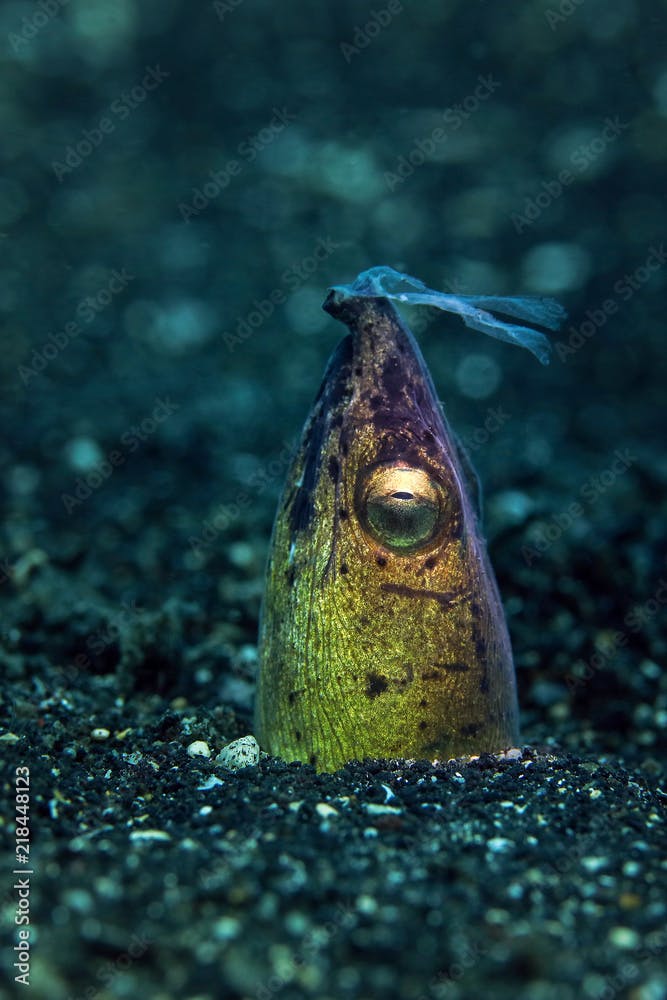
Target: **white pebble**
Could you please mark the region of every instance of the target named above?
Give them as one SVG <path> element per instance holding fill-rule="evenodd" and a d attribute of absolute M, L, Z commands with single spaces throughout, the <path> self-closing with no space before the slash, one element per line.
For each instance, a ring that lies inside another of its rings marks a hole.
<path fill-rule="evenodd" d="M 636 931 L 630 928 L 622 926 L 616 926 L 611 929 L 609 933 L 609 940 L 614 946 L 620 949 L 629 950 L 637 948 L 640 942 L 640 938 Z"/>
<path fill-rule="evenodd" d="M 170 834 L 165 831 L 152 829 L 134 831 L 130 835 L 130 840 L 135 842 L 158 841 L 167 841 L 171 840 Z"/>
<path fill-rule="evenodd" d="M 319 802 L 315 808 L 317 813 L 321 818 L 325 819 L 331 816 L 335 816 L 339 815 L 338 810 L 324 802 Z"/>
<path fill-rule="evenodd" d="M 364 810 L 371 815 L 401 814 L 403 810 L 397 807 L 374 803 L 365 803 L 363 806 Z"/>
<path fill-rule="evenodd" d="M 111 736 L 110 732 L 107 728 L 99 727 L 91 730 L 91 737 L 92 739 L 100 741 L 108 739 Z"/>
<path fill-rule="evenodd" d="M 215 763 L 230 770 L 236 770 L 244 767 L 258 765 L 260 754 L 259 746 L 254 736 L 248 735 L 232 742 L 223 748 L 215 759 Z"/>
<path fill-rule="evenodd" d="M 209 758 L 211 754 L 210 748 L 206 742 L 202 740 L 196 740 L 187 746 L 187 754 L 192 757 L 199 756 Z"/>
<path fill-rule="evenodd" d="M 495 837 L 488 840 L 487 843 L 488 848 L 494 853 L 502 853 L 510 850 L 515 846 L 513 841 L 502 837 Z"/>

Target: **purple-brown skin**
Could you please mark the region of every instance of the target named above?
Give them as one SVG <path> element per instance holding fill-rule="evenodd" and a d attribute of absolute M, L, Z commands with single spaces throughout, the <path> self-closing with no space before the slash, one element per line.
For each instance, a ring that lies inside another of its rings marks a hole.
<path fill-rule="evenodd" d="M 446 758 L 508 748 L 519 740 L 515 678 L 510 642 L 499 596 L 457 450 L 417 343 L 387 298 L 344 297 L 333 290 L 323 307 L 351 329 L 332 357 L 289 475 L 274 527 L 260 635 L 260 673 L 256 706 L 256 734 L 264 749 L 283 758 L 310 762 L 323 771 L 335 770 L 349 760 L 369 757 Z"/>

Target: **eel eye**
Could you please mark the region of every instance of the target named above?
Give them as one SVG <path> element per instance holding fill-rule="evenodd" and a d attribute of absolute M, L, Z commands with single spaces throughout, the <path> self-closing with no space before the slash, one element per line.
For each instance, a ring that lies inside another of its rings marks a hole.
<path fill-rule="evenodd" d="M 448 500 L 444 490 L 427 472 L 420 468 L 391 465 L 380 465 L 365 471 L 360 478 L 357 491 L 357 512 L 364 528 L 369 534 L 383 545 L 400 553 L 407 553 L 423 547 L 429 543 L 442 529 Z"/>

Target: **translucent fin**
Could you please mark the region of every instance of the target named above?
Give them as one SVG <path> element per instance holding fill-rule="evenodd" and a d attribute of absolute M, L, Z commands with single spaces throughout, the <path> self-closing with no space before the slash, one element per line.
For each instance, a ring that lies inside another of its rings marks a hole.
<path fill-rule="evenodd" d="M 497 339 L 524 347 L 530 351 L 544 364 L 549 363 L 551 346 L 545 334 L 528 327 L 509 323 L 492 314 L 500 312 L 556 331 L 567 315 L 557 301 L 547 298 L 480 296 L 463 296 L 444 293 L 430 289 L 420 280 L 385 266 L 378 266 L 360 273 L 350 285 L 333 286 L 333 291 L 346 298 L 351 297 L 383 297 L 400 302 L 433 306 L 459 315 L 467 326 Z"/>

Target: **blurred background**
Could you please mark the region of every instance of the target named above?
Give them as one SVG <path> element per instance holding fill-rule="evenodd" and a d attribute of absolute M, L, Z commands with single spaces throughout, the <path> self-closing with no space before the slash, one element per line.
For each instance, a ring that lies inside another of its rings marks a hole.
<path fill-rule="evenodd" d="M 227 695 L 249 713 L 262 576 L 271 523 L 290 455 L 330 354 L 344 331 L 320 310 L 328 287 L 379 263 L 397 267 L 446 292 L 555 296 L 570 312 L 547 369 L 525 353 L 466 330 L 456 317 L 414 311 L 411 317 L 450 422 L 466 446 L 484 484 L 486 530 L 513 636 L 528 738 L 568 740 L 578 748 L 657 754 L 667 723 L 667 706 L 658 661 L 665 648 L 658 625 L 665 600 L 665 504 L 663 307 L 666 275 L 667 37 L 665 9 L 646 0 L 539 0 L 511 5 L 453 0 L 328 4 L 230 0 L 189 5 L 179 0 L 42 0 L 1 4 L 5 86 L 0 101 L 0 261 L 3 575 L 24 593 L 5 615 L 6 655 L 33 654 L 23 626 L 50 634 L 50 655 L 65 664 L 73 659 L 97 604 L 106 620 L 181 604 L 170 652 L 158 646 L 153 663 L 171 694 L 183 690 L 183 676 L 169 669 L 193 634 L 226 650 L 240 677 Z M 209 660 L 186 685 L 189 697 L 207 702 L 216 666 Z M 85 645 L 94 671 L 114 670 L 118 659 L 113 643 Z"/>

